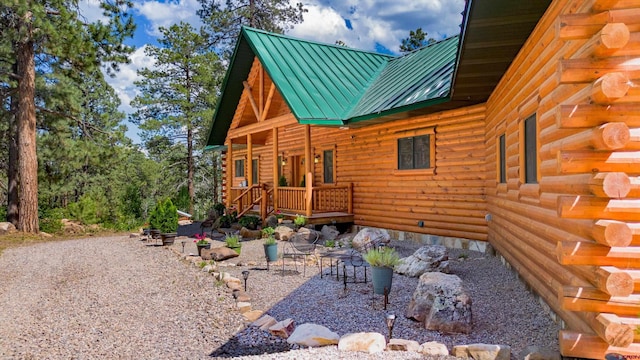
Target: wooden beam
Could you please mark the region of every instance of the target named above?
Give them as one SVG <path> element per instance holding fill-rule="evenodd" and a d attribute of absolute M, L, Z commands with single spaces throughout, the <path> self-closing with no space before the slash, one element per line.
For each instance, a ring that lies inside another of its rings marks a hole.
<path fill-rule="evenodd" d="M 305 173 L 306 201 L 306 216 L 309 217 L 312 215 L 312 186 L 313 176 L 312 172 L 313 160 L 311 142 L 311 125 L 304 125 L 305 145 Z"/>
<path fill-rule="evenodd" d="M 258 117 L 258 121 L 259 121 L 264 118 L 264 70 L 260 62 L 259 71 L 259 102 L 258 106 L 260 110 L 260 117 Z"/>
<path fill-rule="evenodd" d="M 630 39 L 630 32 L 628 27 L 623 23 L 609 23 L 603 27 L 603 29 L 593 38 L 596 39 L 593 52 L 597 57 L 604 57 L 611 56 L 611 54 L 617 50 L 625 47 L 628 43 Z"/>
<path fill-rule="evenodd" d="M 243 80 L 243 84 L 244 88 L 248 93 L 248 98 L 252 107 L 255 116 L 257 121 L 259 121 L 261 117 L 260 114 L 260 110 L 252 94 L 251 88 L 248 82 Z"/>
<path fill-rule="evenodd" d="M 627 348 L 612 346 L 596 335 L 579 333 L 561 329 L 559 337 L 560 353 L 566 357 L 572 357 L 592 359 L 604 359 L 606 354 L 613 353 L 624 355 L 630 355 L 634 356 L 640 353 L 640 344 L 634 343 Z"/>
<path fill-rule="evenodd" d="M 272 149 L 272 161 L 273 165 L 272 169 L 273 187 L 273 201 L 274 213 L 278 208 L 278 197 L 279 175 L 279 171 L 281 165 L 278 161 L 279 146 L 278 139 L 278 128 L 274 127 L 272 130 L 272 142 L 273 140 Z"/>
<path fill-rule="evenodd" d="M 607 123 L 595 128 L 586 130 L 551 142 L 540 147 L 540 154 L 552 157 L 560 151 L 587 149 L 604 150 L 613 150 L 625 148 L 630 139 L 630 132 L 628 126 L 622 122 L 616 122 L 612 123 Z"/>
<path fill-rule="evenodd" d="M 630 268 L 640 268 L 640 247 L 608 247 L 594 243 L 562 241 L 557 243 L 556 253 L 559 263 L 563 265 L 583 265 L 606 266 L 614 266 L 621 269 Z"/>
<path fill-rule="evenodd" d="M 606 220 L 599 220 L 594 224 L 592 236 L 597 243 L 610 247 L 625 247 L 630 245 L 632 241 L 632 232 L 627 223 L 618 221 Z"/>
<path fill-rule="evenodd" d="M 634 293 L 640 293 L 640 270 L 627 270 L 627 272 L 631 277 L 633 281 L 634 285 Z"/>
<path fill-rule="evenodd" d="M 592 12 L 597 13 L 603 11 L 612 10 L 619 1 L 620 0 L 595 0 L 591 7 L 592 8 Z"/>
<path fill-rule="evenodd" d="M 635 316 L 640 312 L 640 295 L 633 295 L 625 297 L 614 297 L 594 288 L 578 287 L 563 287 L 560 300 L 564 309 L 572 311 L 597 312 L 612 313 Z"/>
<path fill-rule="evenodd" d="M 617 172 L 636 173 L 640 164 L 640 151 L 634 152 L 599 152 L 584 150 L 576 151 L 560 151 L 558 154 L 558 159 L 554 166 L 557 166 L 557 171 L 562 174 L 574 173 L 597 172 Z"/>
<path fill-rule="evenodd" d="M 630 325 L 622 323 L 617 315 L 608 313 L 600 313 L 590 322 L 595 332 L 605 341 L 612 346 L 621 347 L 627 347 L 633 343 L 634 337 L 634 330 Z"/>
<path fill-rule="evenodd" d="M 634 292 L 634 281 L 630 274 L 623 270 L 610 266 L 604 266 L 602 267 L 598 267 L 595 272 L 595 279 L 594 284 L 599 290 L 612 296 L 624 297 L 629 296 Z"/>
<path fill-rule="evenodd" d="M 293 116 L 294 115 L 290 113 L 260 122 L 255 123 L 244 126 L 236 129 L 232 129 L 228 132 L 227 136 L 232 139 L 246 137 L 247 134 L 251 133 L 253 134 L 261 132 L 270 130 L 274 127 L 285 127 L 285 126 L 297 124 L 297 119 Z"/>
<path fill-rule="evenodd" d="M 627 196 L 631 187 L 631 183 L 628 176 L 624 173 L 618 172 L 612 173 L 580 174 L 571 175 L 545 176 L 540 180 L 538 193 L 529 194 L 529 197 L 539 197 L 541 192 L 548 193 L 586 195 L 593 195 L 598 197 L 621 198 Z M 522 196 L 523 194 L 524 184 L 520 189 Z"/>
<path fill-rule="evenodd" d="M 226 166 L 227 170 L 226 175 L 227 175 L 226 194 L 226 207 L 230 209 L 232 202 L 232 193 L 231 189 L 233 186 L 233 174 L 235 170 L 234 168 L 233 151 L 233 142 L 230 138 L 227 142 L 227 147 Z"/>
<path fill-rule="evenodd" d="M 558 206 L 557 210 L 558 216 L 563 218 L 582 219 L 607 219 L 625 221 L 640 221 L 640 200 L 620 200 L 599 198 L 587 196 L 560 196 L 558 199 Z"/>
<path fill-rule="evenodd" d="M 563 59 L 559 60 L 561 77 L 559 81 L 563 84 L 578 83 L 585 83 L 595 81 L 604 74 L 615 72 L 625 72 L 629 78 L 634 79 L 640 77 L 640 64 L 636 61 L 630 61 L 625 57 L 612 57 L 614 58 L 596 59 L 589 58 L 567 59 Z"/>
<path fill-rule="evenodd" d="M 560 128 L 589 128 L 597 126 L 610 122 L 624 122 L 629 127 L 640 127 L 640 104 L 623 104 L 601 105 L 579 104 L 577 105 L 562 105 L 557 107 L 556 118 L 556 125 Z"/>
<path fill-rule="evenodd" d="M 269 93 L 263 110 L 261 116 L 260 121 L 264 121 L 268 115 L 269 110 L 271 106 L 274 94 L 276 89 L 274 84 L 272 83 L 270 87 Z"/>
<path fill-rule="evenodd" d="M 628 93 L 631 86 L 631 83 L 628 77 L 625 73 L 617 72 L 610 72 L 595 80 L 592 86 L 591 93 L 591 99 L 593 103 L 598 104 L 605 105 L 609 104 L 615 100 L 624 97 Z"/>
<path fill-rule="evenodd" d="M 253 163 L 252 159 L 253 155 L 253 147 L 252 134 L 250 133 L 248 134 L 247 135 L 247 152 L 246 167 L 247 171 L 246 172 L 245 177 L 247 180 L 247 184 L 250 188 L 253 184 Z"/>
<path fill-rule="evenodd" d="M 562 40 L 589 39 L 607 24 L 613 23 L 637 24 L 637 19 L 640 18 L 640 9 L 634 7 L 627 9 L 619 9 L 611 10 L 595 13 L 585 13 L 567 14 L 559 16 L 559 28 L 558 37 Z"/>

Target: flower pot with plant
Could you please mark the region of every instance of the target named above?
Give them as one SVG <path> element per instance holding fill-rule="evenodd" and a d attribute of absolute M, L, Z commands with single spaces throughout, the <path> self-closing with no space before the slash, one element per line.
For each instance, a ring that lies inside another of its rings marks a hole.
<path fill-rule="evenodd" d="M 300 215 L 296 215 L 295 220 L 294 218 L 294 223 L 297 227 L 301 227 L 305 226 L 307 222 L 307 218 L 304 216 Z"/>
<path fill-rule="evenodd" d="M 158 201 L 153 211 L 151 212 L 149 221 L 152 229 L 151 232 L 152 236 L 156 237 L 159 235 L 164 245 L 172 245 L 177 234 L 176 233 L 178 226 L 178 218 L 177 209 L 173 204 L 171 200 L 167 198 L 167 199 Z"/>
<path fill-rule="evenodd" d="M 239 254 L 241 253 L 241 246 L 240 239 L 238 235 L 230 235 L 225 238 L 225 240 L 226 246 L 234 251 Z"/>
<path fill-rule="evenodd" d="M 198 252 L 198 256 L 201 256 L 201 253 L 202 249 L 210 249 L 211 245 L 206 239 L 206 235 L 207 234 L 204 233 L 200 234 L 195 234 L 195 236 L 196 240 L 195 240 Z"/>
<path fill-rule="evenodd" d="M 380 250 L 378 249 L 371 249 L 363 255 L 364 260 L 369 263 L 372 269 L 372 281 L 374 289 L 374 293 L 384 295 L 386 290 L 387 295 L 391 292 L 393 272 L 394 268 L 399 262 L 400 258 L 395 249 L 386 247 Z"/>
<path fill-rule="evenodd" d="M 277 252 L 277 244 L 275 238 L 272 236 L 268 236 L 270 237 L 265 238 L 263 246 L 264 246 L 265 256 L 267 259 L 267 261 L 272 262 L 277 260 L 278 259 Z"/>

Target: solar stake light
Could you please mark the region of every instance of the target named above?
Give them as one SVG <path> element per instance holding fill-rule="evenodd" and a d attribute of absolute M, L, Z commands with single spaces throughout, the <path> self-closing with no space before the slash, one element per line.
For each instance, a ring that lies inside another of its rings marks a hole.
<path fill-rule="evenodd" d="M 386 314 L 386 324 L 388 328 L 389 333 L 388 337 L 389 341 L 391 340 L 392 336 L 392 332 L 394 324 L 396 318 L 395 314 Z"/>
<path fill-rule="evenodd" d="M 244 270 L 243 272 L 242 270 L 242 274 L 244 281 L 244 287 L 245 293 L 247 290 L 247 280 L 249 276 L 249 272 L 248 270 Z"/>

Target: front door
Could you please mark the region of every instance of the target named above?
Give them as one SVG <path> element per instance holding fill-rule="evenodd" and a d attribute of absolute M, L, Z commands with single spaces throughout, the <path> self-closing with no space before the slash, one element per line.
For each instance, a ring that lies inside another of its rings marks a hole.
<path fill-rule="evenodd" d="M 304 186 L 303 179 L 304 181 L 304 173 L 305 169 L 304 162 L 304 155 L 296 155 L 292 157 L 292 183 L 289 185 L 295 187 L 300 187 Z"/>

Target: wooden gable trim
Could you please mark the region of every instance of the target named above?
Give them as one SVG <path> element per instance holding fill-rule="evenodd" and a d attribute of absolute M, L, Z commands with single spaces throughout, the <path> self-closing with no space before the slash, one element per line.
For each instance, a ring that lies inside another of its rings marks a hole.
<path fill-rule="evenodd" d="M 253 134 L 266 131 L 276 127 L 282 127 L 297 124 L 297 119 L 293 116 L 294 115 L 290 113 L 260 122 L 258 122 L 235 129 L 229 130 L 227 135 L 228 139 L 232 139 L 245 137 L 249 134 Z"/>

